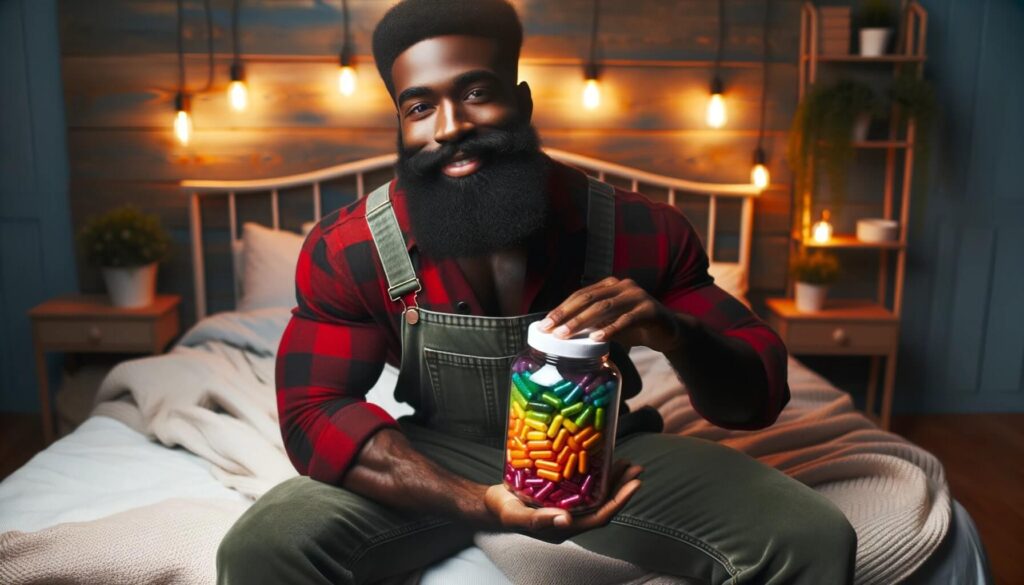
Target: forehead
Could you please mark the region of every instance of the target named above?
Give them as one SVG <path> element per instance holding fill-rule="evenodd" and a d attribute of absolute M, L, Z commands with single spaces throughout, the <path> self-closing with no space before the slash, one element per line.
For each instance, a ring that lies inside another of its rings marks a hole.
<path fill-rule="evenodd" d="M 411 46 L 400 54 L 392 65 L 392 78 L 396 95 L 408 88 L 420 86 L 427 87 L 442 85 L 449 82 L 462 73 L 474 70 L 488 70 L 500 75 L 498 68 L 498 42 L 490 38 L 461 35 L 446 35 L 426 39 Z"/>

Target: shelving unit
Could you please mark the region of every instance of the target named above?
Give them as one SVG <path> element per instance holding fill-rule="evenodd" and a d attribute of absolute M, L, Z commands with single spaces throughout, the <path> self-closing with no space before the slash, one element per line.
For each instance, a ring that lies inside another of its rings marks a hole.
<path fill-rule="evenodd" d="M 907 249 L 907 239 L 916 133 L 913 119 L 905 119 L 894 103 L 891 108 L 889 132 L 886 139 L 853 142 L 854 149 L 885 150 L 885 182 L 882 192 L 883 218 L 899 220 L 899 235 L 897 241 L 878 243 L 860 241 L 852 234 L 835 234 L 830 241 L 821 244 L 811 239 L 813 186 L 804 193 L 793 193 L 799 204 L 793 218 L 790 256 L 808 248 L 845 249 L 879 254 L 876 299 L 831 300 L 821 312 L 807 313 L 797 311 L 792 300 L 795 284 L 791 278 L 787 284 L 787 298 L 768 299 L 768 321 L 784 339 L 791 353 L 826 355 L 869 355 L 871 359 L 865 410 L 884 428 L 889 427 L 894 388 Z M 818 51 L 820 14 L 812 3 L 806 1 L 801 10 L 798 96 L 802 100 L 811 86 L 818 80 L 819 67 L 825 63 L 840 67 L 888 65 L 892 67 L 894 76 L 908 70 L 921 79 L 926 58 L 925 48 L 927 13 L 917 1 L 903 2 L 896 43 L 896 53 L 878 57 L 862 57 L 858 55 L 823 55 Z M 879 374 L 883 357 L 885 362 L 882 396 L 879 415 L 875 415 Z M 890 262 L 895 257 L 892 303 L 888 302 Z M 897 165 L 902 165 L 902 171 L 897 178 Z"/>

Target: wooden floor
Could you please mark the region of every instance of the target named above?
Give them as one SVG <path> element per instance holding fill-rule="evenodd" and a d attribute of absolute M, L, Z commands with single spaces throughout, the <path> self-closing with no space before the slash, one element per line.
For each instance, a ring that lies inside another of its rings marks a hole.
<path fill-rule="evenodd" d="M 943 462 L 952 492 L 974 519 L 988 552 L 997 585 L 1014 585 L 1024 583 L 1024 414 L 983 414 L 979 415 L 922 415 L 894 417 L 894 430 L 933 453 Z M 40 420 L 36 415 L 0 413 L 0 479 L 22 465 L 42 448 Z"/>

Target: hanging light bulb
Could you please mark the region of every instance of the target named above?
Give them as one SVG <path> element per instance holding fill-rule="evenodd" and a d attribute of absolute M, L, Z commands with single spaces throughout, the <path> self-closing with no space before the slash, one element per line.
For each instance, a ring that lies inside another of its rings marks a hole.
<path fill-rule="evenodd" d="M 759 146 L 754 152 L 754 165 L 751 172 L 751 183 L 759 189 L 765 189 L 770 183 L 770 174 L 765 162 L 766 160 L 764 149 Z"/>
<path fill-rule="evenodd" d="M 593 110 L 600 106 L 601 99 L 600 86 L 598 81 L 597 68 L 595 63 L 589 63 L 585 70 L 585 82 L 582 97 L 584 109 Z"/>
<path fill-rule="evenodd" d="M 230 72 L 231 80 L 228 90 L 229 102 L 233 110 L 240 112 L 246 110 L 248 102 L 248 92 L 245 77 L 244 67 L 241 62 L 235 61 L 231 66 Z"/>
<path fill-rule="evenodd" d="M 174 122 L 174 131 L 177 138 L 182 145 L 188 145 L 192 134 L 193 128 L 190 110 L 190 97 L 180 92 L 176 95 L 175 102 L 176 114 Z"/>
<path fill-rule="evenodd" d="M 812 226 L 812 239 L 818 243 L 827 243 L 831 240 L 833 233 L 833 226 L 829 221 L 830 213 L 827 209 L 822 211 L 821 219 Z"/>
<path fill-rule="evenodd" d="M 724 126 L 727 120 L 726 107 L 723 92 L 723 84 L 720 78 L 716 76 L 713 80 L 711 86 L 711 93 L 706 110 L 706 122 L 709 127 L 716 128 L 720 128 Z"/>
<path fill-rule="evenodd" d="M 353 65 L 350 47 L 346 46 L 342 51 L 339 58 L 339 90 L 342 95 L 347 96 L 353 95 L 356 89 L 357 83 L 357 75 Z"/>

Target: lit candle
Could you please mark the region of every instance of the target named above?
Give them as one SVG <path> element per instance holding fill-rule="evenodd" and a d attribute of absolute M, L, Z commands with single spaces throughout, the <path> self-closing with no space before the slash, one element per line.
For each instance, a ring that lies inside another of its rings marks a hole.
<path fill-rule="evenodd" d="M 753 185 L 762 190 L 766 188 L 770 183 L 770 175 L 767 167 L 765 163 L 766 157 L 763 149 L 759 147 L 755 150 L 754 157 L 754 165 L 751 172 L 751 181 Z"/>
<path fill-rule="evenodd" d="M 193 128 L 190 112 L 190 102 L 189 97 L 181 93 L 178 93 L 175 100 L 176 114 L 173 127 L 176 137 L 183 146 L 189 143 Z"/>
<path fill-rule="evenodd" d="M 231 80 L 228 90 L 230 104 L 233 110 L 240 112 L 247 108 L 248 98 L 243 65 L 237 61 L 232 64 L 230 72 Z"/>
<path fill-rule="evenodd" d="M 600 88 L 597 76 L 597 69 L 595 64 L 588 64 L 585 73 L 585 82 L 582 96 L 584 109 L 593 110 L 600 106 L 601 98 Z"/>
<path fill-rule="evenodd" d="M 351 48 L 346 46 L 340 54 L 339 63 L 339 70 L 338 85 L 340 93 L 345 96 L 350 96 L 354 94 L 357 84 L 357 76 L 355 68 L 353 66 L 353 60 L 351 54 Z"/>
<path fill-rule="evenodd" d="M 707 106 L 706 113 L 706 122 L 709 127 L 716 128 L 721 128 L 726 124 L 727 120 L 726 107 L 723 92 L 723 85 L 720 78 L 716 77 L 712 80 L 711 93 Z"/>
<path fill-rule="evenodd" d="M 833 225 L 828 221 L 831 213 L 827 210 L 822 211 L 821 219 L 812 226 L 812 239 L 818 243 L 826 243 L 831 240 L 833 233 Z"/>

